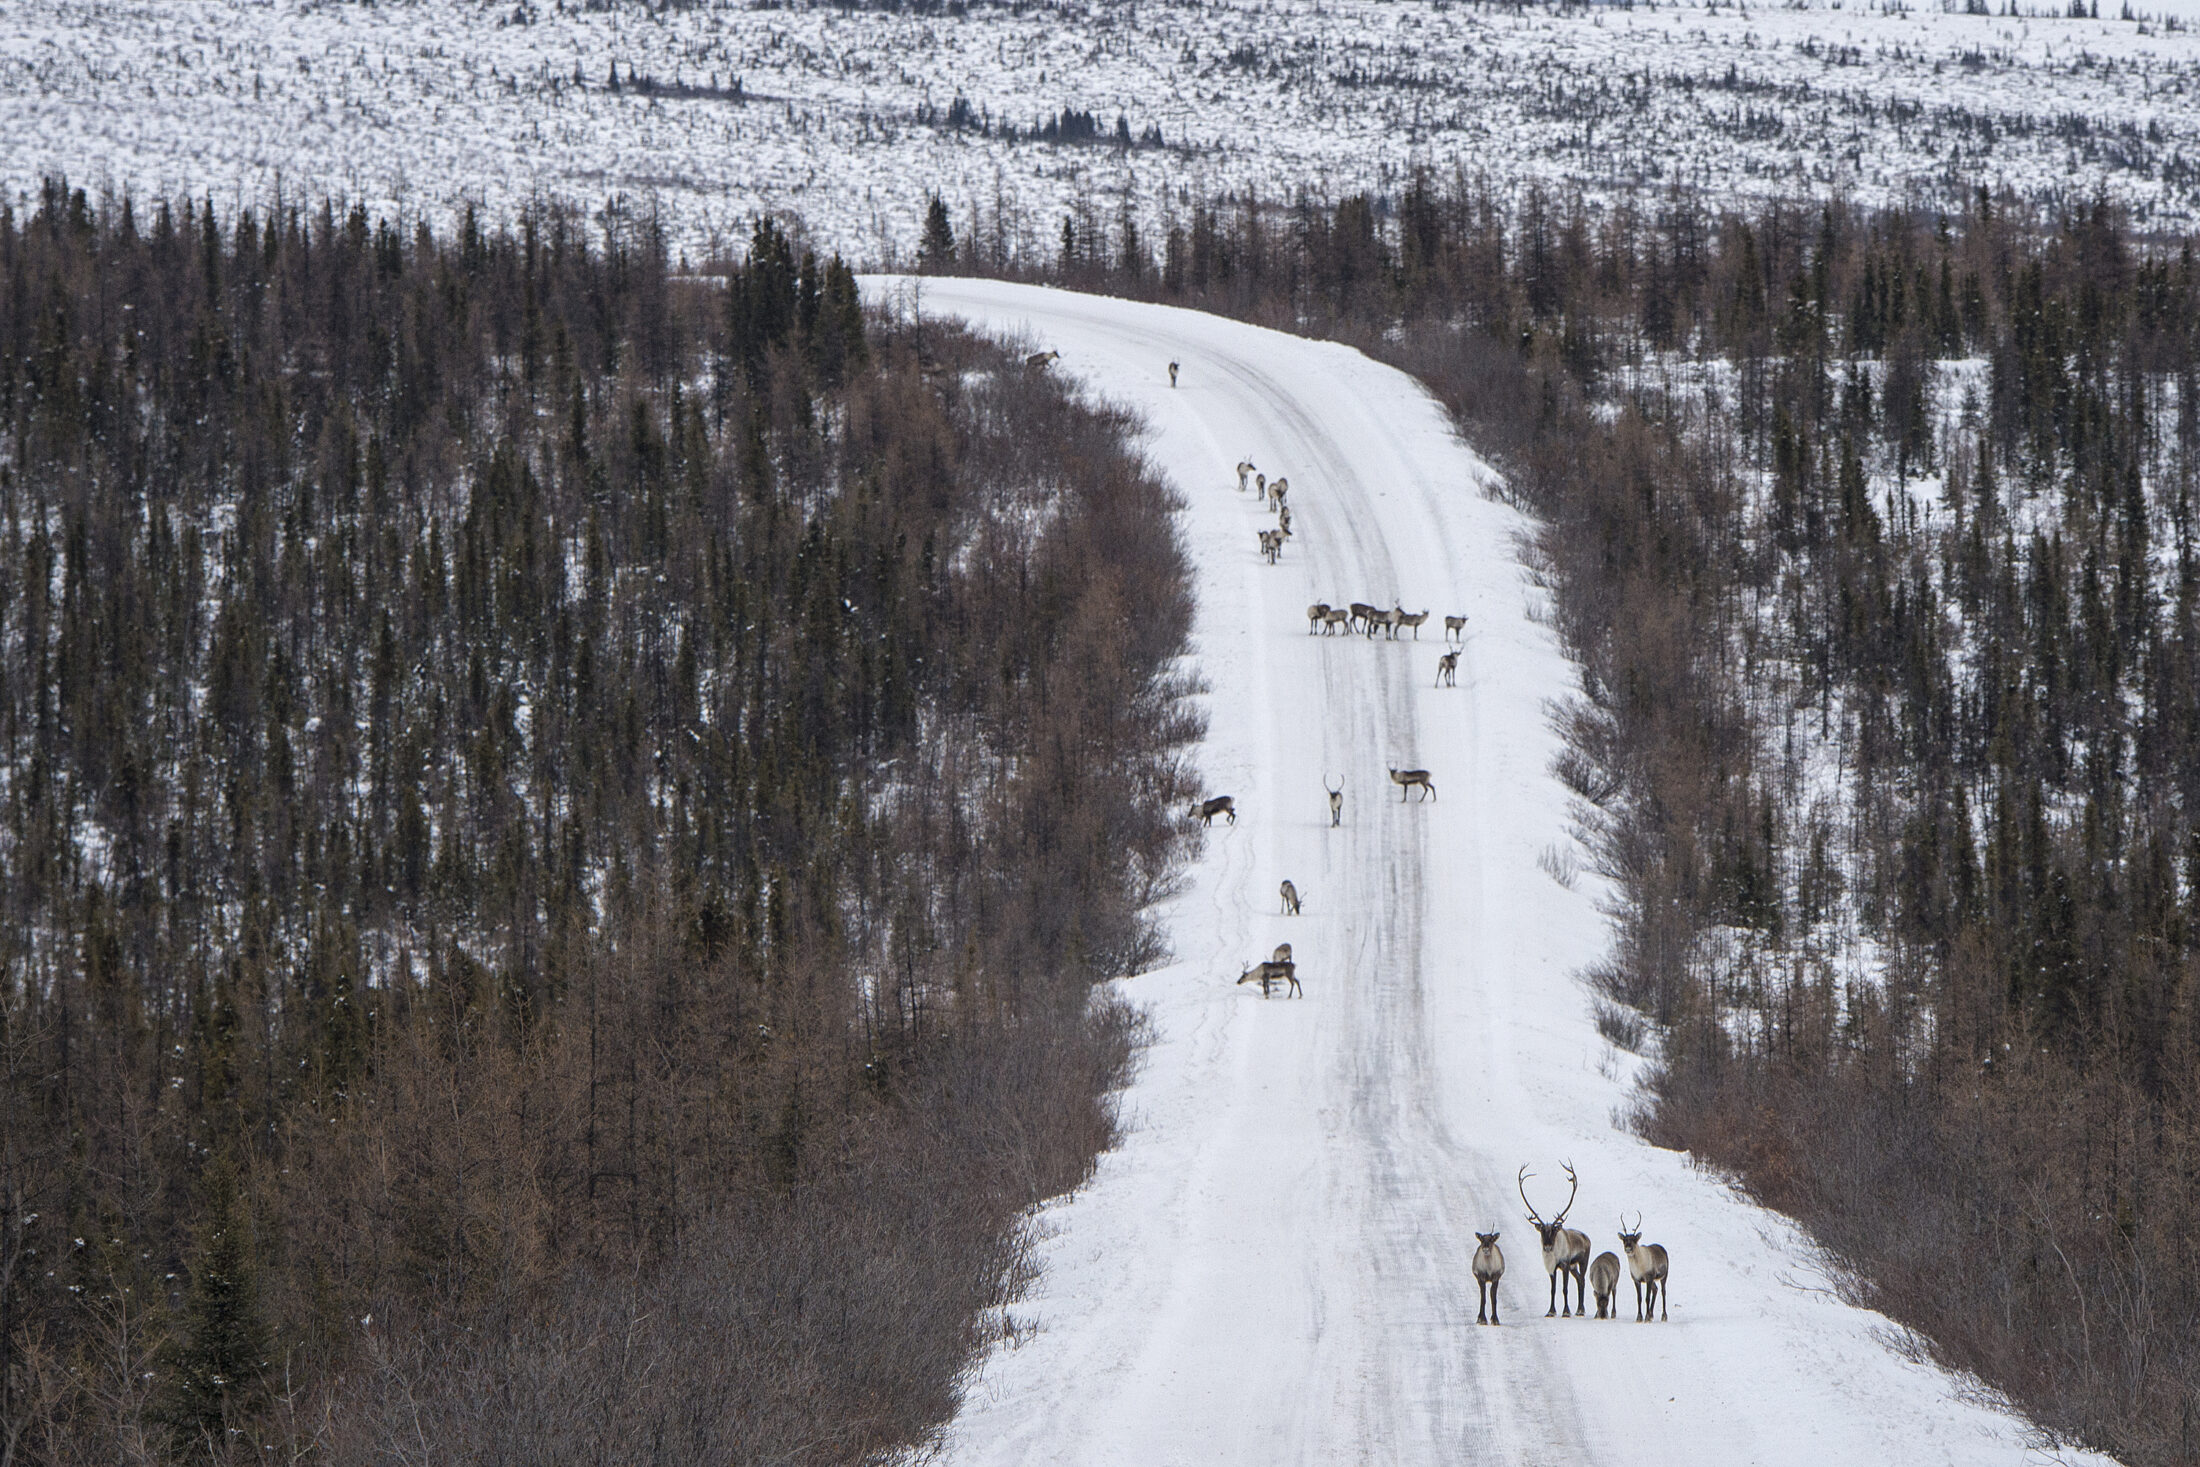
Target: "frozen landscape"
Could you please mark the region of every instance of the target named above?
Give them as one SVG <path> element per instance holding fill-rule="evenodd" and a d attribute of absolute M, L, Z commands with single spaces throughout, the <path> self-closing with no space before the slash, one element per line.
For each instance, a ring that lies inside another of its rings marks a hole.
<path fill-rule="evenodd" d="M 1236 796 L 1237 823 L 1216 823 L 1167 921 L 1177 961 L 1120 986 L 1152 1013 L 1156 1040 L 1123 1103 L 1129 1134 L 1087 1188 L 1041 1213 L 1043 1274 L 1013 1315 L 1015 1342 L 982 1363 L 947 1448 L 956 1463 L 1458 1462 L 2013 1463 L 2051 1459 L 1967 1384 L 1907 1358 L 1885 1319 L 1845 1304 L 1798 1232 L 1621 1126 L 1636 1062 L 1599 1038 L 1578 973 L 1607 943 L 1597 878 L 1581 870 L 1547 710 L 1576 687 L 1515 551 L 1526 521 L 1484 492 L 1492 476 L 1412 381 L 1351 351 L 1176 310 L 995 283 L 874 281 L 873 295 L 1060 351 L 1059 368 L 1145 418 L 1151 459 L 1179 486 L 1201 603 L 1193 638 L 1211 727 L 1198 759 L 1208 790 Z M 1548 1286 L 1514 1186 L 1520 1165 L 1545 1216 L 1565 1202 L 1564 1161 L 1583 1179 L 1570 1222 L 1607 1250 L 1623 1208 L 1672 1251 L 1671 1321 L 1639 1326 L 1623 1276 L 1619 1323 L 1544 1318 Z M 1307 604 L 1358 600 L 1433 611 L 1419 641 L 1308 636 Z M 1232 465 L 1244 457 L 1289 478 L 1295 535 L 1275 568 L 1255 555 L 1255 531 L 1272 522 L 1237 485 Z M 1474 1232 L 1497 1229 L 1506 1253 L 1502 1328 L 1475 1326 Z M 1234 978 L 1288 940 L 1306 997 L 1264 999 Z M 1445 613 L 1469 616 L 1455 688 L 1434 686 Z M 1403 801 L 1385 771 L 1428 768 L 1439 798 Z M 1343 824 L 1331 828 L 1324 782 L 1344 785 Z M 1296 883 L 1303 913 L 1279 913 L 1278 882 Z"/>
<path fill-rule="evenodd" d="M 908 252 L 930 190 L 1031 257 L 1050 258 L 1065 212 L 1113 220 L 1126 208 L 1151 228 L 1200 192 L 1390 192 L 1417 165 L 1510 185 L 1534 177 L 1602 199 L 1694 184 L 1716 197 L 1783 195 L 1949 203 L 1981 185 L 2123 201 L 2143 224 L 2184 227 L 2200 216 L 2200 42 L 2194 0 L 2110 0 L 2097 18 L 2023 0 L 2015 14 L 1857 4 L 1504 7 L 1369 0 L 1145 0 L 1144 4 L 955 4 L 889 12 L 829 6 L 557 7 L 535 4 L 334 4 L 305 0 L 0 0 L 0 186 L 19 199 L 54 172 L 97 191 L 210 193 L 224 206 L 335 192 L 381 211 L 448 221 L 470 201 L 498 219 L 537 199 L 656 210 L 683 252 L 743 239 L 757 210 L 789 210 L 831 247 L 878 264 Z M 1066 111 L 1098 138 L 1066 143 L 1033 136 Z"/>

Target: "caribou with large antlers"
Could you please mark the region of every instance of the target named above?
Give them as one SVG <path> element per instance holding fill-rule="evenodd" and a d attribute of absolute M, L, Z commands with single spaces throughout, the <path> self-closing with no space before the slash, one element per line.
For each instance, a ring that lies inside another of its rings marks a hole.
<path fill-rule="evenodd" d="M 1572 1311 L 1566 1310 L 1565 1283 L 1571 1279 L 1582 1317 L 1587 1315 L 1585 1277 L 1591 1242 L 1585 1233 L 1564 1227 L 1564 1223 L 1578 1192 L 1578 1177 L 1569 1162 L 1563 1167 L 1571 1185 L 1568 1202 L 1553 1221 L 1545 1222 L 1526 1197 L 1524 1183 L 1532 1175 L 1524 1164 L 1515 1180 L 1527 1210 L 1527 1220 L 1540 1236 L 1543 1263 L 1551 1280 L 1552 1302 L 1546 1316 L 1572 1317 Z"/>
<path fill-rule="evenodd" d="M 1640 1245 L 1642 1215 L 1638 1212 L 1635 1227 L 1629 1231 L 1622 1213 L 1619 1236 L 1636 1292 L 1639 1322 L 1649 1322 L 1654 1314 L 1660 1322 L 1666 1318 L 1664 1307 L 1669 1266 L 1668 1251 L 1660 1244 Z"/>
<path fill-rule="evenodd" d="M 1504 1271 L 1504 1257 L 1498 1245 L 1499 1231 L 1476 1233 L 1479 1245 L 1473 1256 L 1471 1268 L 1478 1285 L 1478 1324 L 1502 1325 L 1498 1315 L 1498 1286 Z"/>

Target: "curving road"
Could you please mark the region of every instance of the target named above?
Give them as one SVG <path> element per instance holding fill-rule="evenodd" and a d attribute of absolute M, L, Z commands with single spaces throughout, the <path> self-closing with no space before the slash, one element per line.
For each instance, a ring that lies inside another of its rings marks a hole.
<path fill-rule="evenodd" d="M 1060 352 L 1059 369 L 1145 418 L 1150 458 L 1178 485 L 1202 602 L 1194 636 L 1211 730 L 1199 758 L 1208 789 L 1237 796 L 1239 823 L 1215 827 L 1168 917 L 1176 963 L 1121 985 L 1154 1013 L 1156 1041 L 1124 1104 L 1129 1133 L 1087 1188 L 1041 1212 L 1043 1276 L 1013 1312 L 1016 1337 L 976 1371 L 945 1451 L 954 1463 L 2007 1463 L 2034 1461 L 2018 1423 L 1891 1349 L 1884 1319 L 1839 1303 L 1793 1228 L 1617 1127 L 1636 1063 L 1599 1039 L 1577 974 L 1609 941 L 1595 877 L 1554 878 L 1577 859 L 1547 709 L 1575 688 L 1515 553 L 1525 521 L 1481 492 L 1491 476 L 1413 381 L 1350 350 L 1168 308 L 985 281 L 868 281 L 872 294 Z M 1513 1185 L 1523 1162 L 1546 1214 L 1565 1200 L 1559 1165 L 1570 1158 L 1583 1179 L 1571 1222 L 1611 1249 L 1619 1209 L 1637 1210 L 1674 1255 L 1670 1323 L 1638 1327 L 1623 1278 L 1621 1323 L 1544 1319 L 1547 1285 Z M 1430 608 L 1419 642 L 1307 636 L 1306 606 L 1316 600 Z M 1296 534 L 1276 568 L 1258 558 L 1255 531 L 1274 521 L 1237 490 L 1233 465 L 1244 456 L 1289 479 Z M 1476 1327 L 1472 1232 L 1498 1227 L 1508 1259 L 1502 1329 Z M 1305 1000 L 1264 1000 L 1231 980 L 1281 940 L 1294 944 Z M 1470 616 L 1455 689 L 1433 687 L 1446 612 Z M 1386 768 L 1431 769 L 1439 798 L 1402 802 Z M 1344 824 L 1330 829 L 1324 779 L 1345 783 Z M 1297 883 L 1304 914 L 1280 915 L 1277 885 Z"/>

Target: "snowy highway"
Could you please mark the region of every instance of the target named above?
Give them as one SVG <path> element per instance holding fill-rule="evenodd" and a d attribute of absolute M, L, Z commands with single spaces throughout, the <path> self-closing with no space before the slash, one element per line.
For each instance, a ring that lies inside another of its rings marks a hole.
<path fill-rule="evenodd" d="M 1056 369 L 1145 419 L 1149 458 L 1178 486 L 1200 602 L 1194 635 L 1210 732 L 1196 755 L 1207 793 L 1235 796 L 1237 823 L 1215 823 L 1166 915 L 1175 961 L 1119 985 L 1153 1015 L 1155 1040 L 1124 1103 L 1126 1137 L 1084 1189 L 1042 1211 L 1041 1277 L 1013 1312 L 1017 1334 L 977 1370 L 945 1449 L 954 1463 L 2018 1463 L 2041 1460 L 2017 1420 L 1978 1403 L 1959 1381 L 1896 1353 L 1887 1321 L 1839 1300 L 1795 1229 L 1619 1127 L 1637 1062 L 1598 1036 L 1579 974 L 1609 942 L 1599 884 L 1574 837 L 1548 710 L 1576 689 L 1517 551 L 1526 521 L 1483 491 L 1491 476 L 1415 383 L 1353 351 L 1168 308 L 989 282 L 872 280 L 870 290 L 1062 353 Z M 1522 1164 L 1546 1217 L 1566 1201 L 1565 1161 L 1582 1179 L 1569 1223 L 1611 1251 L 1623 1208 L 1672 1252 L 1670 1323 L 1638 1326 L 1624 1275 L 1618 1322 L 1545 1319 L 1548 1285 L 1513 1182 Z M 1314 601 L 1429 609 L 1418 640 L 1307 635 Z M 1256 531 L 1275 523 L 1235 481 L 1246 457 L 1289 480 L 1295 535 L 1273 568 L 1257 554 Z M 1474 1231 L 1498 1228 L 1507 1259 L 1501 1328 L 1475 1325 Z M 1265 999 L 1234 979 L 1284 940 L 1293 944 L 1304 1000 Z M 1446 613 L 1470 617 L 1455 688 L 1435 687 Z M 1402 801 L 1388 768 L 1428 768 L 1437 799 Z M 1324 781 L 1344 783 L 1343 823 L 1331 829 Z M 1303 914 L 1280 912 L 1282 879 L 1297 884 Z"/>

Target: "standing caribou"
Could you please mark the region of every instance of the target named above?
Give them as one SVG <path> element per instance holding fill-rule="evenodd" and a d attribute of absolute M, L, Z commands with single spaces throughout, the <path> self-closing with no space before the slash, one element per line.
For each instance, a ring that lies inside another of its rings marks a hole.
<path fill-rule="evenodd" d="M 1331 609 L 1327 603 L 1316 603 L 1308 606 L 1309 635 L 1313 635 L 1317 628 L 1325 626 L 1327 617 Z"/>
<path fill-rule="evenodd" d="M 1419 627 L 1426 621 L 1430 613 L 1426 608 L 1420 613 L 1404 613 L 1402 607 L 1394 609 L 1391 615 L 1392 636 L 1400 626 L 1411 628 L 1417 641 Z"/>
<path fill-rule="evenodd" d="M 1448 685 L 1456 688 L 1456 674 L 1459 652 L 1455 650 L 1440 656 L 1437 666 L 1437 686 Z"/>
<path fill-rule="evenodd" d="M 1332 817 L 1332 828 L 1341 826 L 1342 790 L 1341 784 L 1333 788 L 1329 787 L 1325 778 L 1325 788 L 1328 794 L 1329 809 Z"/>
<path fill-rule="evenodd" d="M 1426 799 L 1433 799 L 1437 796 L 1428 770 L 1399 770 L 1391 767 L 1388 774 L 1391 780 L 1401 787 L 1401 802 L 1406 801 L 1412 789 L 1417 787 L 1424 791 Z"/>
<path fill-rule="evenodd" d="M 1028 355 L 1024 362 L 1027 369 L 1042 370 L 1050 366 L 1059 360 L 1060 354 L 1056 349 Z"/>
<path fill-rule="evenodd" d="M 1640 1245 L 1642 1215 L 1638 1212 L 1634 1229 L 1628 1229 L 1623 1213 L 1620 1219 L 1619 1237 L 1635 1287 L 1638 1310 L 1638 1322 L 1650 1322 L 1653 1314 L 1662 1322 L 1665 1318 L 1666 1283 L 1669 1271 L 1668 1251 L 1660 1244 Z"/>
<path fill-rule="evenodd" d="M 1204 826 L 1210 825 L 1213 818 L 1218 815 L 1225 815 L 1229 824 L 1234 825 L 1236 817 L 1233 796 L 1218 796 L 1194 804 L 1190 809 L 1190 818 L 1199 819 Z"/>
<path fill-rule="evenodd" d="M 1297 916 L 1300 912 L 1300 898 L 1294 883 L 1288 879 L 1281 881 L 1280 890 L 1283 914 Z"/>
<path fill-rule="evenodd" d="M 1504 1258 L 1497 1242 L 1500 1235 L 1498 1230 L 1486 1233 L 1476 1232 L 1479 1245 L 1473 1256 L 1471 1268 L 1478 1285 L 1478 1324 L 1502 1325 L 1498 1315 L 1498 1286 L 1504 1271 Z"/>
<path fill-rule="evenodd" d="M 1447 615 L 1443 618 L 1447 641 L 1455 639 L 1463 641 L 1465 626 L 1468 619 L 1465 615 Z"/>
<path fill-rule="evenodd" d="M 1571 1312 L 1561 1313 L 1566 1301 L 1565 1287 L 1567 1279 L 1572 1281 L 1581 1316 L 1587 1317 L 1585 1277 L 1591 1243 L 1585 1233 L 1563 1227 L 1578 1190 L 1578 1178 L 1570 1162 L 1564 1168 L 1571 1185 L 1568 1202 L 1553 1221 L 1545 1222 L 1526 1198 L 1524 1182 L 1532 1175 L 1524 1164 L 1516 1180 L 1524 1204 L 1527 1208 L 1527 1220 L 1540 1236 L 1543 1262 L 1551 1280 L 1552 1302 L 1546 1316 L 1572 1317 Z"/>
<path fill-rule="evenodd" d="M 1171 361 L 1168 365 L 1168 375 L 1172 389 L 1176 388 L 1178 382 L 1179 368 L 1179 362 Z"/>
<path fill-rule="evenodd" d="M 1608 1251 L 1599 1254 L 1590 1266 L 1588 1278 L 1591 1293 L 1596 1303 L 1596 1319 L 1616 1318 L 1615 1295 L 1620 1268 L 1619 1259 L 1612 1253 Z"/>
<path fill-rule="evenodd" d="M 1249 479 L 1256 467 L 1250 460 L 1241 460 L 1236 467 L 1239 489 L 1241 493 L 1247 488 Z"/>

